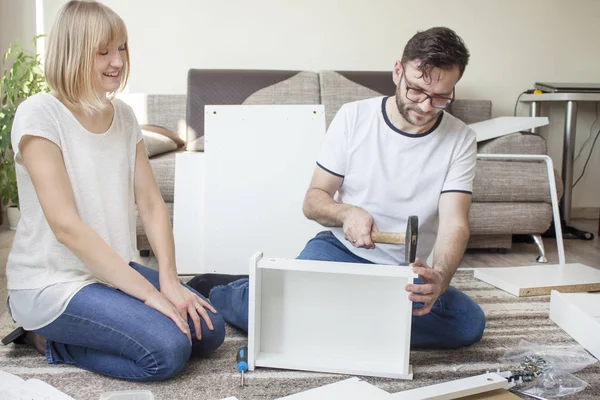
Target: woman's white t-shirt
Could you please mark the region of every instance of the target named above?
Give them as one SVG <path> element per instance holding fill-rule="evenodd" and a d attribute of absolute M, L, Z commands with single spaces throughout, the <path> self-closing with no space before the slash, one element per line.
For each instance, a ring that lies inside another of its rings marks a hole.
<path fill-rule="evenodd" d="M 136 219 L 134 189 L 136 146 L 142 139 L 141 131 L 133 112 L 129 106 L 117 99 L 112 100 L 114 115 L 111 125 L 104 134 L 95 134 L 84 128 L 68 108 L 53 95 L 41 92 L 29 98 L 18 107 L 12 129 L 11 139 L 15 155 L 15 166 L 18 186 L 21 217 L 8 258 L 6 269 L 9 294 L 9 309 L 14 320 L 28 330 L 41 328 L 56 319 L 66 308 L 70 300 L 82 287 L 97 281 L 87 267 L 73 253 L 57 240 L 45 217 L 30 177 L 23 163 L 19 149 L 20 140 L 26 135 L 37 136 L 47 139 L 60 148 L 71 185 L 78 214 L 126 263 L 130 262 L 136 249 Z"/>

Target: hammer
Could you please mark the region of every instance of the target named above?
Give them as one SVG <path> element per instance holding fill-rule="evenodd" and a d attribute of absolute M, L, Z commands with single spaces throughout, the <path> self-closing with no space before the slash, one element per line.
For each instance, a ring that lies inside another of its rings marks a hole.
<path fill-rule="evenodd" d="M 414 215 L 409 217 L 406 229 L 406 234 L 386 232 L 371 232 L 371 238 L 374 243 L 395 244 L 405 244 L 405 263 L 399 265 L 408 265 L 414 262 L 416 257 L 417 244 L 418 240 L 418 217 Z"/>

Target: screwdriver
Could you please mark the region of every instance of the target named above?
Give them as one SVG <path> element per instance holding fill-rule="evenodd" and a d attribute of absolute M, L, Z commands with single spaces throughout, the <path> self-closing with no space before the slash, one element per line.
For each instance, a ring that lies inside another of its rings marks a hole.
<path fill-rule="evenodd" d="M 247 347 L 246 345 L 242 345 L 239 350 L 236 357 L 237 365 L 237 370 L 242 373 L 241 374 L 241 385 L 243 388 L 244 384 L 244 373 L 247 372 L 248 368 L 248 364 Z"/>

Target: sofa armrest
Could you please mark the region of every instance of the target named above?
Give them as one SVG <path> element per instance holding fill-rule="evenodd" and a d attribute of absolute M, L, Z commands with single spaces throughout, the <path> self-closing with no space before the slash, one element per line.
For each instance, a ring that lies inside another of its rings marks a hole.
<path fill-rule="evenodd" d="M 536 134 L 518 132 L 478 143 L 478 153 L 483 154 L 541 154 L 543 155 L 547 154 L 547 149 L 546 140 L 542 137 Z"/>

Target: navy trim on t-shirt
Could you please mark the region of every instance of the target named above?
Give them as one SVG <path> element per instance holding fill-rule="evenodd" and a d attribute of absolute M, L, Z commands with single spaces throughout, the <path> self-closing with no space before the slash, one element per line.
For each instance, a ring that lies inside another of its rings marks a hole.
<path fill-rule="evenodd" d="M 443 118 L 444 112 L 441 112 L 436 122 L 431 129 L 423 133 L 417 134 L 413 134 L 407 133 L 395 127 L 391 122 L 387 115 L 385 106 L 386 104 L 386 100 L 390 97 L 388 96 L 383 98 L 382 103 L 382 111 L 383 117 L 386 123 L 391 129 L 400 134 L 407 137 L 414 138 L 420 138 L 428 135 L 434 131 L 440 124 Z"/>
<path fill-rule="evenodd" d="M 471 191 L 459 190 L 446 190 L 441 192 L 442 194 L 445 193 L 449 193 L 453 192 L 458 193 L 462 193 L 472 195 L 472 193 Z"/>
<path fill-rule="evenodd" d="M 316 164 L 321 168 L 326 171 L 336 176 L 341 178 L 345 178 L 345 176 L 334 172 L 326 168 L 318 162 Z"/>

